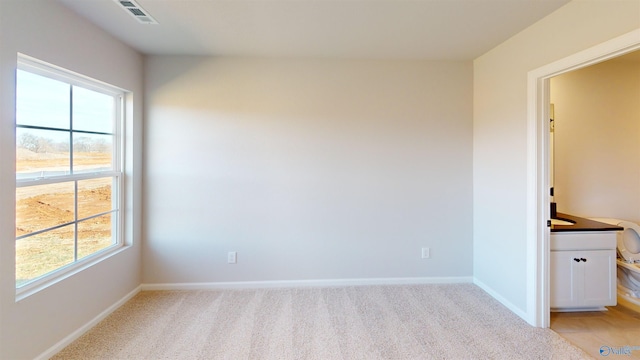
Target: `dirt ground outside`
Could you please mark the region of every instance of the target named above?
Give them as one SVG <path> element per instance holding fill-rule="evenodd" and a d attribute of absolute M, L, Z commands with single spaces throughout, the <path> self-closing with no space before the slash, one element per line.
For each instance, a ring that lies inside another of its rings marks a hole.
<path fill-rule="evenodd" d="M 75 182 L 68 182 L 44 185 L 21 187 L 16 190 L 16 236 L 18 237 L 74 221 L 76 208 L 78 219 L 84 219 L 113 210 L 112 197 L 112 177 L 78 181 L 77 205 L 74 194 L 75 190 Z M 18 286 L 75 261 L 76 245 L 78 260 L 112 245 L 112 218 L 118 214 L 113 212 L 107 214 L 78 222 L 77 226 L 69 225 L 17 240 L 16 245 L 16 282 Z M 19 148 L 16 165 L 18 173 L 38 171 L 54 171 L 69 169 L 69 153 L 39 154 Z M 105 166 L 111 164 L 111 153 L 74 153 L 74 169 L 79 170 Z M 77 230 L 77 245 L 74 235 Z"/>

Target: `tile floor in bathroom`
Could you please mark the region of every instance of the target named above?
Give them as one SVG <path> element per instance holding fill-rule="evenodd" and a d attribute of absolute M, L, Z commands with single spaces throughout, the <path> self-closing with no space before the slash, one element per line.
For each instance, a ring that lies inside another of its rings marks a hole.
<path fill-rule="evenodd" d="M 605 358 L 640 359 L 640 313 L 622 305 L 608 307 L 608 311 L 594 312 L 552 312 L 550 316 L 551 329 L 573 344 L 579 347 L 596 359 Z M 600 350 L 604 345 L 614 350 L 627 346 L 638 348 L 631 351 L 631 355 L 618 355 L 612 352 L 606 355 L 607 349 L 602 349 L 606 352 L 600 355 Z"/>

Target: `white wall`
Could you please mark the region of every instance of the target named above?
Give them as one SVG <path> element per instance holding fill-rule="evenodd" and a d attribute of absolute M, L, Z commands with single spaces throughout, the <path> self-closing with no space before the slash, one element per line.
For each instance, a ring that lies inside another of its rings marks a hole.
<path fill-rule="evenodd" d="M 416 277 L 469 277 L 472 273 L 471 151 L 472 71 L 470 62 L 247 59 L 151 56 L 146 63 L 145 188 L 143 279 L 145 283 L 170 283 Z M 238 251 L 238 264 L 226 264 L 227 251 Z M 431 247 L 431 260 L 420 259 L 420 248 Z"/>
<path fill-rule="evenodd" d="M 620 218 L 636 222 L 640 221 L 640 55 L 637 60 L 623 60 L 628 56 L 567 73 L 551 79 L 551 103 L 555 104 L 555 198 L 559 211 L 580 216 Z"/>
<path fill-rule="evenodd" d="M 135 142 L 133 150 L 127 154 L 127 172 L 140 176 L 142 93 L 142 57 L 134 51 L 111 38 L 54 1 L 1 0 L 0 5 L 0 253 L 0 359 L 30 359 L 39 355 L 88 322 L 141 284 L 139 232 L 140 216 L 140 182 L 127 178 L 128 208 L 127 232 L 134 241 L 132 246 L 84 271 L 59 282 L 19 302 L 15 301 L 15 189 L 15 127 L 15 75 L 17 51 L 134 92 L 133 107 L 129 106 L 134 120 L 127 128 L 128 142 Z"/>
<path fill-rule="evenodd" d="M 640 27 L 640 2 L 636 0 L 622 1 L 573 1 L 485 54 L 474 61 L 474 189 L 474 278 L 504 303 L 522 316 L 527 316 L 527 277 L 526 271 L 527 242 L 527 72 L 636 29 Z"/>

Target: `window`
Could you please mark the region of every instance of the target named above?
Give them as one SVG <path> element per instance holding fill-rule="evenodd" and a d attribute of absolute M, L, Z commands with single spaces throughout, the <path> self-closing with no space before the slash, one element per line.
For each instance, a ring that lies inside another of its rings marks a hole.
<path fill-rule="evenodd" d="M 121 125 L 124 91 L 35 60 L 21 56 L 18 63 L 16 90 L 16 288 L 22 288 L 43 283 L 67 270 L 74 269 L 121 245 L 121 221 L 122 153 Z"/>

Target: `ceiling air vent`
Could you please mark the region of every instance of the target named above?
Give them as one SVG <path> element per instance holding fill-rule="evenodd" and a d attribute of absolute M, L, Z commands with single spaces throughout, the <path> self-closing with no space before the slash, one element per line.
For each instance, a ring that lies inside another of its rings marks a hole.
<path fill-rule="evenodd" d="M 131 0 L 114 0 L 118 3 L 125 9 L 125 11 L 135 18 L 139 22 L 143 24 L 158 24 L 158 22 L 152 17 L 139 5 L 135 1 Z"/>

